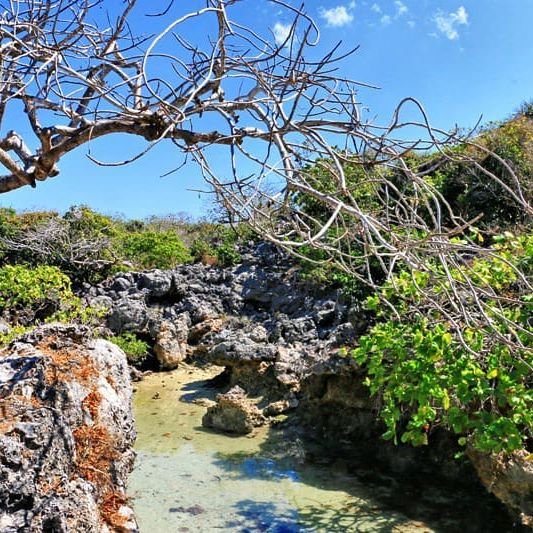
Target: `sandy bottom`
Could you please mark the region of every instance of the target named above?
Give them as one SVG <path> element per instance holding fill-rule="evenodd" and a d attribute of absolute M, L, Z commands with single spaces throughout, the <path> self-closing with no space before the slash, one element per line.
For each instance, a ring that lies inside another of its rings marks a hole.
<path fill-rule="evenodd" d="M 250 436 L 238 437 L 216 434 L 201 427 L 201 420 L 206 408 L 195 403 L 198 399 L 213 396 L 214 392 L 205 387 L 205 380 L 217 374 L 217 369 L 204 370 L 185 368 L 170 373 L 152 374 L 136 385 L 134 409 L 139 433 L 136 447 L 138 455 L 136 467 L 131 476 L 129 489 L 142 533 L 207 532 L 227 531 L 238 532 L 383 532 L 488 531 L 484 529 L 465 529 L 455 514 L 438 511 L 428 522 L 417 518 L 428 513 L 411 513 L 411 517 L 382 504 L 399 485 L 386 478 L 371 484 L 363 483 L 341 458 L 322 464 L 316 460 L 311 463 L 300 442 L 294 437 L 290 440 L 279 430 L 262 428 Z M 453 502 L 446 503 L 444 494 L 429 494 L 431 501 L 444 500 L 444 508 L 453 509 Z M 427 505 L 426 499 L 420 493 L 420 505 Z"/>

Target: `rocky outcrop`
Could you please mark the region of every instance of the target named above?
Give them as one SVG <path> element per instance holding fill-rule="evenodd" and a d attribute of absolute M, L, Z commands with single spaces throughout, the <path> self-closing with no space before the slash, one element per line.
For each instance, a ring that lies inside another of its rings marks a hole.
<path fill-rule="evenodd" d="M 339 291 L 320 292 L 296 281 L 294 275 L 287 268 L 287 258 L 270 245 L 262 244 L 246 256 L 243 264 L 232 268 L 220 269 L 203 265 L 184 265 L 173 270 L 121 274 L 97 287 L 87 287 L 85 297 L 90 303 L 108 306 L 107 327 L 115 334 L 132 331 L 150 340 L 161 368 L 173 368 L 186 358 L 201 358 L 207 362 L 226 367 L 232 371 L 232 383 L 242 385 L 253 395 L 258 379 L 246 379 L 260 371 L 264 382 L 268 377 L 267 389 L 277 383 L 282 388 L 291 389 L 318 363 L 327 364 L 332 352 L 354 339 L 364 320 L 360 311 L 350 306 Z"/>
<path fill-rule="evenodd" d="M 174 321 L 164 320 L 160 323 L 155 336 L 155 341 L 153 349 L 158 361 L 163 369 L 170 369 L 175 368 L 187 358 L 188 336 L 190 321 L 188 313 L 181 313 Z"/>
<path fill-rule="evenodd" d="M 242 264 L 227 269 L 198 265 L 184 265 L 174 270 L 121 274 L 97 287 L 87 287 L 85 297 L 89 302 L 104 304 L 109 308 L 107 327 L 115 333 L 133 331 L 151 341 L 160 368 L 173 368 L 185 359 L 222 366 L 227 390 L 237 386 L 247 392 L 220 396 L 217 406 L 212 406 L 203 421 L 207 426 L 225 431 L 247 432 L 266 419 L 297 408 L 299 421 L 308 430 L 323 439 L 349 443 L 353 454 L 355 450 L 372 451 L 372 461 L 380 461 L 399 474 L 423 470 L 430 477 L 437 471 L 447 479 L 474 478 L 471 470 L 453 459 L 457 439 L 442 431 L 438 438 L 432 434 L 432 445 L 424 450 L 383 443 L 380 439 L 383 429 L 376 420 L 376 406 L 370 398 L 357 365 L 341 348 L 352 345 L 367 326 L 367 317 L 359 304 L 350 302 L 337 290 L 322 291 L 298 281 L 287 257 L 271 245 L 262 244 L 244 255 Z M 483 467 L 476 466 L 485 485 L 506 503 L 513 512 L 529 514 L 529 499 L 513 489 L 492 490 L 497 486 L 484 481 Z M 527 476 L 528 462 L 514 462 L 515 467 L 504 470 L 516 481 L 518 474 Z"/>
<path fill-rule="evenodd" d="M 518 521 L 525 526 L 533 529 L 533 454 L 523 450 L 509 454 L 486 454 L 469 448 L 466 453 L 475 468 L 480 479 L 489 492 L 493 493 L 498 499 L 504 503 Z"/>
<path fill-rule="evenodd" d="M 0 527 L 2 533 L 51 531 L 56 532 L 83 532 L 96 533 L 137 531 L 133 513 L 127 502 L 125 488 L 127 476 L 132 469 L 134 458 L 132 447 L 135 437 L 131 406 L 131 387 L 125 354 L 114 345 L 104 340 L 92 339 L 87 329 L 80 326 L 47 325 L 19 338 L 0 353 Z"/>

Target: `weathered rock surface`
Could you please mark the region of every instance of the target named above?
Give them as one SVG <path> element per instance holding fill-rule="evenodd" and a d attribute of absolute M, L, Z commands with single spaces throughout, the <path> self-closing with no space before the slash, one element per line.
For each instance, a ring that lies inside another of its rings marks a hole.
<path fill-rule="evenodd" d="M 246 434 L 252 432 L 254 428 L 263 425 L 266 421 L 260 409 L 251 401 L 247 398 L 246 391 L 239 386 L 235 386 L 226 393 L 217 395 L 217 401 L 216 405 L 209 407 L 202 420 L 203 426 L 212 428 L 229 433 Z"/>
<path fill-rule="evenodd" d="M 485 487 L 504 503 L 521 524 L 533 529 L 533 454 L 523 450 L 509 454 L 485 454 L 469 448 L 467 454 Z"/>
<path fill-rule="evenodd" d="M 0 354 L 0 529 L 1 533 L 30 532 L 81 532 L 96 533 L 137 531 L 135 520 L 125 494 L 126 479 L 133 466 L 135 433 L 131 408 L 131 387 L 125 354 L 108 341 L 91 339 L 87 329 L 79 326 L 47 325 L 19 338 Z"/>
<path fill-rule="evenodd" d="M 182 313 L 174 321 L 163 320 L 159 326 L 155 337 L 154 352 L 162 369 L 171 369 L 175 368 L 187 358 L 188 335 L 190 320 L 188 313 Z"/>
<path fill-rule="evenodd" d="M 270 245 L 262 244 L 246 256 L 246 262 L 233 268 L 221 269 L 198 264 L 181 266 L 171 271 L 154 270 L 147 272 L 122 274 L 86 291 L 85 296 L 89 302 L 106 305 L 109 309 L 106 326 L 115 334 L 133 331 L 151 340 L 159 365 L 163 368 L 173 368 L 187 357 L 202 357 L 205 361 L 235 370 L 234 377 L 259 370 L 265 375 L 265 365 L 270 368 L 269 376 L 278 379 L 280 386 L 289 388 L 306 375 L 317 362 L 328 363 L 332 350 L 355 339 L 359 314 L 351 309 L 338 290 L 323 294 L 311 294 L 308 287 L 295 283 L 294 276 L 286 271 L 287 258 Z"/>

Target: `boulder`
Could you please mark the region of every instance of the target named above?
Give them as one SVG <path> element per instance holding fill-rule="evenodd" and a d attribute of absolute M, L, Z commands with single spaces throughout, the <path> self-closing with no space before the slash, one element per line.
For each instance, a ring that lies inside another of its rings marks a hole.
<path fill-rule="evenodd" d="M 475 468 L 481 481 L 486 488 L 505 504 L 508 509 L 518 522 L 527 527 L 533 529 L 533 454 L 525 450 L 516 451 L 510 454 L 501 453 L 497 454 L 484 453 L 471 448 L 467 448 L 467 455 Z"/>
<path fill-rule="evenodd" d="M 0 335 L 3 335 L 8 334 L 11 328 L 10 328 L 9 324 L 1 319 L 0 320 Z"/>
<path fill-rule="evenodd" d="M 133 331 L 137 333 L 145 332 L 147 328 L 149 320 L 148 311 L 146 304 L 142 298 L 135 298 L 121 297 L 121 299 L 115 302 L 107 318 L 107 325 L 116 335 L 126 331 Z"/>
<path fill-rule="evenodd" d="M 106 341 L 92 339 L 88 329 L 81 326 L 47 325 L 19 338 L 0 353 L 0 532 L 5 533 L 44 531 L 101 533 L 138 531 L 132 511 L 127 502 L 126 482 L 133 465 L 135 432 L 131 408 L 132 391 L 125 354 L 116 346 Z"/>
<path fill-rule="evenodd" d="M 248 399 L 245 390 L 238 386 L 235 386 L 226 393 L 217 395 L 217 401 L 216 405 L 209 407 L 202 420 L 202 426 L 230 433 L 245 434 L 252 432 L 254 428 L 262 425 L 267 421 L 262 413 L 252 401 Z"/>
<path fill-rule="evenodd" d="M 189 315 L 186 312 L 177 317 L 175 321 L 164 321 L 160 324 L 153 349 L 161 368 L 166 369 L 172 369 L 177 367 L 180 363 L 186 359 L 188 342 L 189 327 L 191 323 Z"/>
<path fill-rule="evenodd" d="M 138 275 L 137 286 L 139 289 L 144 290 L 149 294 L 150 298 L 156 300 L 168 297 L 171 294 L 173 282 L 173 277 L 171 271 L 154 270 L 149 272 L 143 272 Z"/>

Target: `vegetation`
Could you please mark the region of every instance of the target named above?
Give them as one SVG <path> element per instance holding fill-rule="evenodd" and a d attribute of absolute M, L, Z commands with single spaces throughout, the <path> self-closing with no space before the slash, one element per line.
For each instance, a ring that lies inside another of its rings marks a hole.
<path fill-rule="evenodd" d="M 352 352 L 356 360 L 367 372 L 366 382 L 372 395 L 380 397 L 380 416 L 388 429 L 383 437 L 417 445 L 426 444 L 433 428 L 444 427 L 459 435 L 461 445 L 469 442 L 476 448 L 487 452 L 512 451 L 522 447 L 533 435 L 533 328 L 529 320 L 533 313 L 533 294 L 524 292 L 517 266 L 526 267 L 521 271 L 533 275 L 533 235 L 517 237 L 509 233 L 497 239 L 494 254 L 486 258 L 475 258 L 450 274 L 458 280 L 463 279 L 467 268 L 487 290 L 484 306 L 495 327 L 481 330 L 473 320 L 470 324 L 457 321 L 446 304 L 446 291 L 451 288 L 446 274 L 438 267 L 412 273 L 400 272 L 384 285 L 380 294 L 367 298 L 367 306 L 376 313 L 377 321 Z M 504 341 L 514 327 L 522 343 L 522 349 L 512 352 Z M 441 312 L 435 312 L 434 300 L 441 300 Z M 514 303 L 522 299 L 523 305 Z"/>
<path fill-rule="evenodd" d="M 159 232 L 147 230 L 124 234 L 121 238 L 123 257 L 137 267 L 144 269 L 159 268 L 168 269 L 173 268 L 180 264 L 189 262 L 191 258 L 184 244 L 175 232 L 168 230 Z"/>
<path fill-rule="evenodd" d="M 145 360 L 149 354 L 149 347 L 148 343 L 138 338 L 134 333 L 127 332 L 120 335 L 114 336 L 107 339 L 122 349 L 126 355 L 129 363 L 135 366 L 141 365 Z"/>
<path fill-rule="evenodd" d="M 371 325 L 351 353 L 366 373 L 365 383 L 379 406 L 379 415 L 386 428 L 384 438 L 419 446 L 425 444 L 436 429 L 444 428 L 457 434 L 459 443 L 487 452 L 511 451 L 533 445 L 533 304 L 533 230 L 531 216 L 510 197 L 513 176 L 519 179 L 522 193 L 527 201 L 533 201 L 533 121 L 528 108 L 506 122 L 485 127 L 474 145 L 458 145 L 449 149 L 460 157 L 472 159 L 476 163 L 468 169 L 459 161 L 444 158 L 439 154 L 409 154 L 405 159 L 409 168 L 425 173 L 425 181 L 432 190 L 431 200 L 438 198 L 444 219 L 454 228 L 452 216 L 462 220 L 475 220 L 476 225 L 467 224 L 459 231 L 452 231 L 438 241 L 446 260 L 438 259 L 436 249 L 429 248 L 417 266 L 388 261 L 386 257 L 363 257 L 364 245 L 357 238 L 358 221 L 345 216 L 341 225 L 331 226 L 326 235 L 332 254 L 326 248 L 300 247 L 304 276 L 339 286 L 347 293 L 365 299 Z M 405 204 L 420 202 L 421 194 L 406 177 L 404 167 L 389 166 L 387 178 L 390 188 L 373 186 L 372 173 L 347 164 L 344 170 L 349 194 L 371 214 L 378 208 L 393 212 L 394 196 L 400 194 Z M 305 193 L 296 193 L 293 200 L 303 216 L 326 221 L 333 211 Z M 327 161 L 320 161 L 308 173 L 315 181 L 313 185 L 323 192 L 337 195 Z M 391 230 L 404 238 L 410 231 L 413 242 L 431 238 L 429 229 L 414 230 L 393 222 Z M 485 171 L 493 173 L 499 180 L 487 180 Z M 367 279 L 354 276 L 353 272 L 366 273 Z"/>
<path fill-rule="evenodd" d="M 39 323 L 56 321 L 67 322 L 75 322 L 92 325 L 102 316 L 104 310 L 84 305 L 81 299 L 72 292 L 70 279 L 55 266 L 43 265 L 32 267 L 21 265 L 6 265 L 0 268 L 0 317 L 13 326 L 8 331 L 0 334 L 0 345 L 8 343 L 14 338 Z"/>
<path fill-rule="evenodd" d="M 202 261 L 211 265 L 230 266 L 240 261 L 239 246 L 251 238 L 251 233 L 237 226 L 236 230 L 220 224 L 203 222 L 194 223 L 182 216 L 152 217 L 145 221 L 119 219 L 100 214 L 85 206 L 74 206 L 63 215 L 53 212 L 28 212 L 18 213 L 12 209 L 0 209 L 0 265 L 0 318 L 10 325 L 9 332 L 0 333 L 0 345 L 6 344 L 18 335 L 40 323 L 50 321 L 80 322 L 93 325 L 105 310 L 86 307 L 75 293 L 85 283 L 97 283 L 116 272 L 128 270 L 168 269 L 189 261 Z M 148 353 L 148 345 L 129 333 L 111 340 L 124 349 L 131 364 L 141 364 Z"/>
<path fill-rule="evenodd" d="M 301 276 L 319 284 L 340 286 L 348 296 L 366 302 L 370 329 L 350 351 L 366 374 L 366 384 L 379 405 L 379 415 L 386 428 L 384 438 L 419 445 L 427 444 L 434 430 L 442 427 L 456 434 L 459 442 L 486 452 L 512 451 L 533 443 L 533 297 L 530 284 L 533 276 L 533 237 L 531 219 L 509 199 L 505 181 L 511 177 L 507 167 L 512 167 L 527 199 L 531 200 L 533 163 L 533 119 L 524 112 L 509 121 L 484 129 L 476 146 L 458 145 L 451 150 L 476 162 L 499 177 L 501 183 L 484 181 L 482 172 L 466 171 L 460 164 L 433 154 L 410 154 L 405 158 L 410 168 L 426 172 L 425 180 L 440 200 L 443 217 L 457 216 L 477 222 L 443 236 L 441 246 L 461 251 L 443 263 L 432 248 L 416 266 L 366 253 L 365 243 L 358 238 L 358 219 L 349 215 L 327 229 L 323 238 L 332 248 L 307 244 L 299 248 Z M 98 315 L 98 310 L 84 308 L 72 287 L 99 280 L 117 271 L 127 269 L 172 268 L 189 260 L 226 267 L 240 262 L 240 248 L 256 236 L 246 227 L 191 221 L 182 216 L 129 221 L 103 216 L 84 206 L 71 208 L 64 216 L 54 212 L 17 213 L 10 209 L 0 209 L 0 315 L 13 327 L 0 337 L 1 344 L 37 322 L 60 319 L 90 322 Z M 342 194 L 332 184 L 330 162 L 323 158 L 307 169 L 314 188 L 326 194 L 348 196 L 371 214 L 390 207 L 400 195 L 404 201 L 420 201 L 420 194 L 406 178 L 403 166 L 364 170 L 358 156 L 344 168 L 348 188 Z M 303 218 L 325 222 L 333 211 L 308 194 L 300 192 L 291 194 L 292 208 Z M 130 332 L 110 339 L 125 351 L 131 364 L 141 365 L 150 350 L 148 344 Z M 419 243 L 430 237 L 429 230 L 408 228 L 399 223 L 390 227 L 401 238 L 416 238 Z M 388 187 L 378 180 L 386 174 Z M 366 278 L 355 276 L 354 272 L 366 273 Z M 334 262 L 330 250 L 337 255 Z"/>
<path fill-rule="evenodd" d="M 252 237 L 251 233 L 240 227 L 233 228 L 221 224 L 204 222 L 193 223 L 181 217 L 153 217 L 146 221 L 124 220 L 99 214 L 85 206 L 74 206 L 62 216 L 54 212 L 37 212 L 17 213 L 11 209 L 0 209 L 0 261 L 9 264 L 21 264 L 34 267 L 41 265 L 55 266 L 68 276 L 76 287 L 85 282 L 95 283 L 120 270 L 168 269 L 192 261 L 201 261 L 222 266 L 231 266 L 239 261 L 238 246 Z"/>

